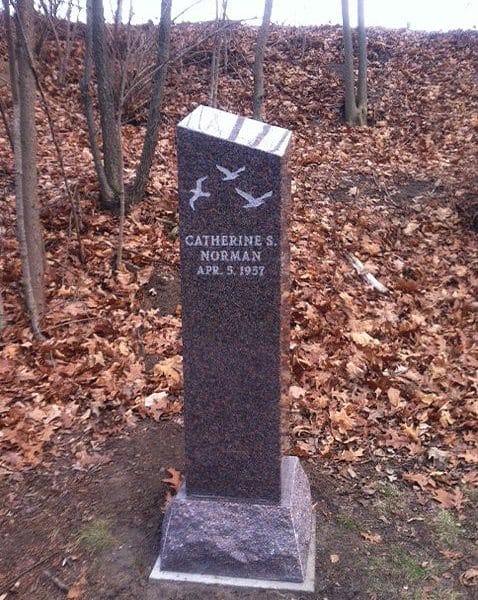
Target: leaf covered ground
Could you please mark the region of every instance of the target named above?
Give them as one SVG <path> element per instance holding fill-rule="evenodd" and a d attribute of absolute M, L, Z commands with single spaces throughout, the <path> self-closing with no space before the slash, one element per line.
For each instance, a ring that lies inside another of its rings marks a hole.
<path fill-rule="evenodd" d="M 329 26 L 317 28 L 272 28 L 266 58 L 266 120 L 294 131 L 292 166 L 293 209 L 290 236 L 292 255 L 291 392 L 290 451 L 360 487 L 364 464 L 374 470 L 378 479 L 411 487 L 422 501 L 431 498 L 444 510 L 469 508 L 478 480 L 478 326 L 478 238 L 476 234 L 478 102 L 477 85 L 478 35 L 475 31 L 434 34 L 373 29 L 369 33 L 369 127 L 352 129 L 342 124 L 342 76 L 341 29 Z M 160 139 L 146 199 L 132 209 L 126 220 L 124 269 L 114 277 L 113 267 L 118 218 L 97 208 L 97 187 L 79 95 L 83 50 L 81 38 L 75 39 L 65 88 L 57 84 L 58 63 L 54 41 L 46 42 L 39 70 L 64 155 L 67 174 L 81 208 L 86 265 L 81 266 L 58 162 L 40 102 L 37 109 L 39 152 L 39 191 L 47 254 L 47 309 L 44 321 L 45 342 L 31 338 L 20 294 L 20 264 L 14 228 L 14 166 L 4 131 L 0 130 L 0 183 L 2 207 L 0 218 L 0 278 L 7 320 L 0 347 L 0 474 L 8 478 L 46 464 L 65 448 L 57 443 L 58 434 L 72 433 L 70 448 L 76 470 L 94 468 L 104 460 L 97 444 L 140 419 L 181 420 L 182 382 L 178 262 L 175 124 L 198 104 L 207 102 L 211 48 L 210 39 L 184 54 L 183 50 L 208 35 L 208 25 L 183 25 L 173 28 L 173 55 L 183 55 L 170 67 Z M 219 107 L 250 115 L 254 30 L 239 25 L 228 30 L 227 70 L 220 75 Z M 132 176 L 144 133 L 145 106 L 139 101 L 128 109 L 123 127 L 126 179 Z M 380 295 L 352 268 L 353 256 L 390 291 Z M 8 88 L 3 86 L 0 92 L 9 105 Z M 371 482 L 363 482 L 365 496 Z"/>

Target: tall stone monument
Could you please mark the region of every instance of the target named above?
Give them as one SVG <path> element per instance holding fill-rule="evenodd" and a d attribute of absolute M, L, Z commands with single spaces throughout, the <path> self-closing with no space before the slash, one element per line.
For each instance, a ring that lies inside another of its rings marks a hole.
<path fill-rule="evenodd" d="M 297 458 L 281 454 L 288 400 L 289 294 L 289 259 L 288 226 L 290 207 L 290 179 L 288 168 L 291 135 L 290 131 L 200 105 L 178 124 L 178 157 L 186 460 L 185 482 L 164 517 L 160 554 L 150 579 L 214 582 L 261 587 L 306 590 L 313 589 L 314 524 L 309 482 Z"/>

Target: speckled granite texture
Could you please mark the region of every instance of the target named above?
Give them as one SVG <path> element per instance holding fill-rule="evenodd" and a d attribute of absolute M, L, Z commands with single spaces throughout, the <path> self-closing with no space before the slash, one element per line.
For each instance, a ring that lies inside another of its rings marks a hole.
<path fill-rule="evenodd" d="M 306 571 L 312 530 L 312 509 L 309 482 L 296 457 L 282 457 L 289 384 L 288 352 L 289 342 L 289 255 L 288 226 L 290 210 L 290 178 L 288 168 L 291 135 L 289 131 L 206 107 L 198 107 L 178 125 L 178 156 L 186 464 L 186 482 L 168 510 L 163 521 L 160 558 L 153 572 L 165 575 L 162 580 L 182 573 L 281 582 L 306 582 Z"/>
<path fill-rule="evenodd" d="M 290 131 L 206 107 L 199 107 L 178 125 L 178 158 L 184 373 L 186 473 L 189 494 L 278 502 L 280 498 L 280 472 L 282 424 L 287 407 L 288 379 L 289 285 L 289 247 L 287 234 L 290 209 L 290 179 L 288 169 Z"/>
<path fill-rule="evenodd" d="M 183 487 L 168 509 L 163 522 L 160 560 L 161 570 L 168 571 L 297 582 L 304 580 L 312 523 L 312 504 L 308 480 L 296 457 L 285 457 L 282 461 L 282 501 L 274 505 L 222 499 L 195 498 L 187 496 Z"/>

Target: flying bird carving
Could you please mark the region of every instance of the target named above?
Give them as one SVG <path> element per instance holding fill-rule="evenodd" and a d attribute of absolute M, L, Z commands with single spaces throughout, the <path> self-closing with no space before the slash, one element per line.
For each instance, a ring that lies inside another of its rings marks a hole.
<path fill-rule="evenodd" d="M 235 189 L 238 195 L 247 200 L 248 204 L 244 205 L 243 204 L 243 208 L 256 208 L 264 204 L 266 200 L 272 196 L 273 192 L 271 191 L 268 192 L 259 197 L 255 198 L 250 194 L 236 187 Z"/>
<path fill-rule="evenodd" d="M 196 188 L 189 190 L 193 195 L 189 201 L 190 206 L 192 210 L 195 210 L 195 204 L 198 199 L 202 197 L 210 197 L 211 193 L 203 191 L 202 186 L 203 182 L 209 177 L 205 176 L 196 180 Z"/>
<path fill-rule="evenodd" d="M 226 168 L 216 164 L 216 167 L 224 176 L 222 180 L 225 181 L 230 181 L 236 179 L 241 173 L 245 171 L 245 166 L 244 166 L 240 168 L 235 171 L 230 171 L 230 170 Z"/>

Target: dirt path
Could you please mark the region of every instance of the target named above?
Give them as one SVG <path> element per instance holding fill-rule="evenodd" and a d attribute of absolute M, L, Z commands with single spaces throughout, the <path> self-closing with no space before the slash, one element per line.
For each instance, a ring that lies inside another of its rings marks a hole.
<path fill-rule="evenodd" d="M 75 600 L 134 600 L 146 597 L 148 575 L 158 552 L 160 523 L 167 487 L 161 480 L 167 477 L 166 468 L 182 469 L 182 431 L 178 425 L 146 422 L 127 434 L 108 441 L 98 454 L 104 462 L 85 471 L 75 470 L 75 457 L 63 455 L 41 469 L 0 483 L 1 506 L 0 511 L 0 599 L 5 600 Z M 472 546 L 476 539 L 476 496 L 471 495 L 461 515 L 439 509 L 429 502 L 419 502 L 416 494 L 380 477 L 372 470 L 360 473 L 360 485 L 321 473 L 319 465 L 307 464 L 317 505 L 318 537 L 316 593 L 299 595 L 285 592 L 248 591 L 194 586 L 162 586 L 159 598 L 169 599 L 252 598 L 271 599 L 314 598 L 322 600 L 373 599 L 417 599 L 456 600 L 476 597 L 476 587 L 466 587 L 462 582 L 470 583 L 463 574 L 478 562 Z M 63 438 L 63 448 L 70 440 Z"/>

